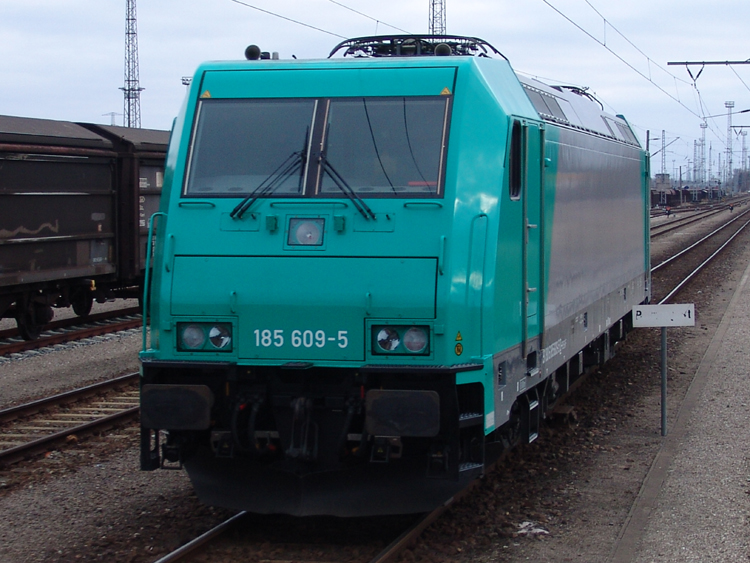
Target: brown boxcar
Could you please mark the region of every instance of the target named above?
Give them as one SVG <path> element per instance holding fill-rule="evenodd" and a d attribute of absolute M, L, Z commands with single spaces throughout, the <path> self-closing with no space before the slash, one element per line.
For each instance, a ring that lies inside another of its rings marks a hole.
<path fill-rule="evenodd" d="M 54 307 L 72 306 L 77 314 L 84 316 L 90 312 L 93 300 L 103 301 L 113 297 L 137 297 L 142 283 L 148 218 L 157 210 L 169 132 L 5 116 L 0 116 L 0 316 L 16 318 L 22 337 L 29 339 L 37 337 L 43 325 L 52 319 Z"/>

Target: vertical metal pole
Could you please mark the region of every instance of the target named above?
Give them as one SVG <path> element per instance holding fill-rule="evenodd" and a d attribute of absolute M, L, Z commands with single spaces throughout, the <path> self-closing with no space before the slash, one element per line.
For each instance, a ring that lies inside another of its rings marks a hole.
<path fill-rule="evenodd" d="M 667 392 L 667 328 L 662 326 L 661 331 L 661 436 L 667 436 L 667 410 L 666 406 Z"/>

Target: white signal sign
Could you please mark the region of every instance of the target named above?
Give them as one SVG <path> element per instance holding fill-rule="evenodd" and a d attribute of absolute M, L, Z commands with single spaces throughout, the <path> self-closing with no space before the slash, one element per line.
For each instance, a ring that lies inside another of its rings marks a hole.
<path fill-rule="evenodd" d="M 691 326 L 695 326 L 695 317 L 694 304 L 638 305 L 633 307 L 633 327 L 668 327 Z"/>

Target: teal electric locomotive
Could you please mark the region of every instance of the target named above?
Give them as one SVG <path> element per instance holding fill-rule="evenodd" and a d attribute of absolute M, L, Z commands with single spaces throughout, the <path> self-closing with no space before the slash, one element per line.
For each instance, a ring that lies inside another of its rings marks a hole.
<path fill-rule="evenodd" d="M 607 114 L 584 90 L 518 77 L 504 57 L 480 39 L 442 36 L 394 36 L 353 39 L 336 47 L 345 56 L 323 60 L 275 60 L 250 47 L 247 61 L 208 63 L 198 68 L 172 132 L 161 201 L 148 303 L 150 335 L 144 334 L 141 395 L 142 469 L 184 465 L 203 502 L 261 513 L 354 515 L 422 512 L 441 504 L 481 474 L 503 449 L 536 438 L 541 419 L 587 367 L 605 362 L 631 326 L 631 307 L 649 300 L 648 159 L 624 117 Z"/>

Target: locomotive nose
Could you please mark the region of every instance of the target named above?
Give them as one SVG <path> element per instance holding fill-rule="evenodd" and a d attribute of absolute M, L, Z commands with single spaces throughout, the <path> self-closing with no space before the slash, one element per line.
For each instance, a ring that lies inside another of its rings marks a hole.
<path fill-rule="evenodd" d="M 397 344 L 391 348 L 399 355 L 411 354 L 430 355 L 429 328 L 435 317 L 437 262 L 435 258 L 364 258 L 321 256 L 284 257 L 175 257 L 174 274 L 176 279 L 191 279 L 191 284 L 175 284 L 172 290 L 172 313 L 175 317 L 196 318 L 211 310 L 222 316 L 235 316 L 242 320 L 232 338 L 232 346 L 240 359 L 266 359 L 276 361 L 365 361 L 372 354 L 382 354 L 388 350 L 372 349 L 378 341 L 374 334 L 387 330 L 395 331 Z M 301 238 L 303 248 L 316 248 L 312 244 L 320 234 L 317 222 L 302 221 L 290 237 Z M 210 335 L 200 332 L 201 345 L 194 348 L 204 350 L 203 340 L 209 341 Z M 386 318 L 397 324 L 384 324 Z M 217 328 L 216 340 L 222 341 Z"/>

